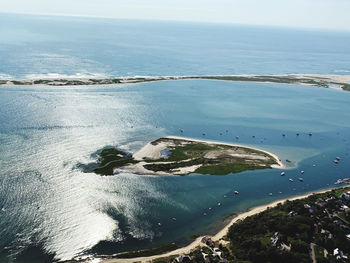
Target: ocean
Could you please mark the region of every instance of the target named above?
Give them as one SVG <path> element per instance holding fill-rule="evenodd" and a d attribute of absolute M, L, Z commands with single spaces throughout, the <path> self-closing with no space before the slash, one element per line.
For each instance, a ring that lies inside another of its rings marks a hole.
<path fill-rule="evenodd" d="M 350 92 L 298 85 L 200 80 L 181 80 L 135 84 L 51 87 L 41 86 L 0 86 L 0 262 L 48 262 L 90 256 L 95 257 L 124 251 L 157 247 L 173 242 L 182 245 L 192 241 L 191 236 L 214 232 L 225 223 L 224 217 L 276 200 L 334 186 L 335 180 L 349 176 L 350 160 Z M 0 14 L 0 79 L 91 77 L 198 75 L 314 73 L 321 74 L 350 74 L 350 33 L 229 25 L 38 16 Z M 246 172 L 221 176 L 195 174 L 186 176 L 153 176 L 124 173 L 107 177 L 81 172 L 77 164 L 94 161 L 94 152 L 106 146 L 115 146 L 130 152 L 135 152 L 148 142 L 163 136 L 178 135 L 201 139 L 204 131 L 207 139 L 253 146 L 276 153 L 289 166 L 284 177 L 280 176 L 281 170 L 273 169 Z M 301 170 L 305 171 L 303 183 L 298 181 Z M 341 159 L 338 165 L 332 162 L 338 155 Z M 233 190 L 238 190 L 240 194 L 235 196 Z"/>

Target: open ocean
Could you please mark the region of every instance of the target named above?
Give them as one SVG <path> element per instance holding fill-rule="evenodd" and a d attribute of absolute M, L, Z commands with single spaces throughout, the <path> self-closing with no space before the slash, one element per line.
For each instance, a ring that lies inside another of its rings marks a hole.
<path fill-rule="evenodd" d="M 0 86 L 0 262 L 50 262 L 54 260 L 67 260 L 81 256 L 112 254 L 123 251 L 156 247 L 173 242 L 182 245 L 191 241 L 191 235 L 213 232 L 223 225 L 225 216 L 279 199 L 331 187 L 337 179 L 350 176 L 350 92 L 300 85 L 199 80 L 183 80 L 135 84 L 62 87 L 28 86 Z M 0 14 L 0 79 L 18 79 L 48 77 L 101 77 L 138 76 L 312 73 L 323 74 L 350 74 L 350 32 L 317 31 L 230 25 L 164 22 Z M 156 176 L 124 174 L 108 177 L 85 173 L 76 168 L 78 163 L 87 163 L 93 160 L 93 153 L 107 145 L 117 146 L 131 152 L 136 151 L 148 142 L 162 136 L 179 135 L 179 128 L 184 130 L 183 136 L 199 138 L 204 131 L 207 139 L 254 146 L 276 153 L 283 160 L 291 160 L 285 177 L 281 177 L 278 169 L 251 171 L 225 176 L 194 175 L 184 176 Z M 297 181 L 301 170 L 305 171 L 304 182 Z M 337 155 L 341 158 L 338 166 L 332 162 Z M 233 190 L 237 190 L 241 193 L 234 197 Z"/>

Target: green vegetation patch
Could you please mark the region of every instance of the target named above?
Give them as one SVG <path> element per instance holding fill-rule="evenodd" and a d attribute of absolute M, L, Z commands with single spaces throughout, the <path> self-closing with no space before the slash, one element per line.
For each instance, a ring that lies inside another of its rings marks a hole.
<path fill-rule="evenodd" d="M 346 91 L 350 91 L 350 84 L 343 84 L 341 87 L 342 89 Z"/>
<path fill-rule="evenodd" d="M 258 166 L 253 164 L 235 163 L 223 163 L 225 164 L 211 165 L 201 166 L 195 170 L 195 173 L 204 174 L 227 175 L 226 174 L 243 172 L 244 171 L 249 170 L 264 169 L 269 168 L 271 167 L 262 166 Z"/>
<path fill-rule="evenodd" d="M 303 263 L 312 262 L 311 255 L 311 244 L 315 243 L 315 253 L 317 262 L 338 262 L 333 255 L 333 249 L 338 248 L 345 253 L 349 253 L 350 249 L 350 240 L 346 238 L 348 231 L 346 224 L 348 213 L 342 212 L 341 205 L 350 205 L 350 200 L 340 197 L 339 193 L 347 192 L 349 188 L 343 188 L 320 194 L 316 194 L 303 199 L 292 201 L 288 201 L 273 208 L 269 208 L 263 212 L 246 218 L 232 225 L 229 229 L 227 236 L 230 250 L 235 262 L 268 263 L 276 263 L 283 262 L 287 263 L 298 262 Z M 328 251 L 327 259 L 324 256 L 324 251 Z"/>
<path fill-rule="evenodd" d="M 113 147 L 107 147 L 98 152 L 92 155 L 97 157 L 97 161 L 93 163 L 85 164 L 78 164 L 78 168 L 82 169 L 84 172 L 88 173 L 93 172 L 100 175 L 114 175 L 114 169 L 119 168 L 125 166 L 129 164 L 138 163 L 133 158 L 131 154 L 115 148 Z"/>

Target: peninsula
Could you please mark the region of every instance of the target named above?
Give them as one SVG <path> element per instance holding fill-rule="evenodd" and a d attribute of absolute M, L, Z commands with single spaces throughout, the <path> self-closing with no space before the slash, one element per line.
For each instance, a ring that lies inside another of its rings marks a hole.
<path fill-rule="evenodd" d="M 350 187 L 344 187 L 317 191 L 303 195 L 276 201 L 269 204 L 257 207 L 234 217 L 226 227 L 213 236 L 201 236 L 185 247 L 178 248 L 174 250 L 165 250 L 160 254 L 156 254 L 157 250 L 143 250 L 116 254 L 111 257 L 104 257 L 103 262 L 108 263 L 155 262 L 159 263 L 172 262 L 236 262 L 253 263 L 268 262 L 272 263 L 287 262 L 306 262 L 348 262 L 348 254 L 350 243 L 349 227 L 350 213 Z M 177 261 L 183 258 L 189 261 Z"/>
<path fill-rule="evenodd" d="M 276 155 L 265 151 L 244 146 L 210 141 L 199 140 L 180 137 L 164 137 L 149 143 L 137 152 L 133 154 L 127 153 L 115 148 L 106 148 L 101 150 L 98 154 L 97 163 L 81 164 L 78 166 L 85 172 L 92 172 L 103 175 L 113 175 L 122 172 L 132 172 L 137 174 L 158 175 L 169 175 L 173 174 L 180 175 L 185 175 L 193 173 L 201 174 L 222 175 L 250 170 L 274 168 L 283 168 L 283 164 Z"/>
<path fill-rule="evenodd" d="M 210 75 L 188 76 L 145 76 L 127 77 L 105 78 L 97 79 L 99 78 L 51 78 L 29 79 L 0 79 L 0 85 L 34 85 L 57 86 L 96 85 L 122 84 L 135 83 L 170 80 L 187 80 L 196 79 L 213 80 L 236 81 L 261 82 L 310 85 L 328 88 L 334 88 L 342 90 L 350 91 L 350 75 L 336 75 L 314 74 L 289 74 L 287 75 Z"/>

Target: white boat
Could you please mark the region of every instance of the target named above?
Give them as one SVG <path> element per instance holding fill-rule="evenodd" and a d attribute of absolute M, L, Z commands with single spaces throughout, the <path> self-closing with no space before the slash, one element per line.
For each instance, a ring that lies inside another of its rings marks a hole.
<path fill-rule="evenodd" d="M 237 195 L 240 193 L 238 191 L 234 191 L 234 194 Z"/>
<path fill-rule="evenodd" d="M 281 176 L 284 176 L 285 174 L 285 172 L 281 172 Z"/>
<path fill-rule="evenodd" d="M 291 182 L 295 181 L 291 178 L 289 178 L 289 181 Z"/>
<path fill-rule="evenodd" d="M 304 174 L 304 171 L 301 171 L 301 174 Z"/>

